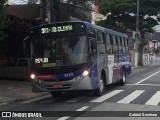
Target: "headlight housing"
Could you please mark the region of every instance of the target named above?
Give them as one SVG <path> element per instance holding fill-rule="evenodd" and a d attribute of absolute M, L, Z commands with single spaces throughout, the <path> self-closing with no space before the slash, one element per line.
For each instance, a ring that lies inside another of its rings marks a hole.
<path fill-rule="evenodd" d="M 81 79 L 82 79 L 87 76 L 89 75 L 90 70 L 88 69 L 86 70 L 84 70 L 82 74 L 79 76 L 75 77 L 76 80 Z"/>

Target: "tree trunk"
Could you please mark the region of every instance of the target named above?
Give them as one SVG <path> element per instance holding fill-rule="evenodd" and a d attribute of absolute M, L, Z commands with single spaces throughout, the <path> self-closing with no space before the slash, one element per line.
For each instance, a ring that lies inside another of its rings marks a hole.
<path fill-rule="evenodd" d="M 144 34 L 145 33 L 141 32 L 140 42 L 139 47 L 138 49 L 139 53 L 138 66 L 143 66 L 143 54 L 144 40 Z"/>

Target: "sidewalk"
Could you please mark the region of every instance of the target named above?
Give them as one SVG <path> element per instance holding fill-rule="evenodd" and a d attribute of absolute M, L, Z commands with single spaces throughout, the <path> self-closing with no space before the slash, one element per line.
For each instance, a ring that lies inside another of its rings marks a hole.
<path fill-rule="evenodd" d="M 48 95 L 51 94 L 47 92 L 41 93 L 33 93 L 31 87 L 31 83 L 29 81 L 19 80 L 14 80 L 0 79 L 0 106 L 4 104 L 6 104 L 12 102 L 19 101 L 28 100 L 30 99 L 39 97 L 44 95 Z M 149 62 L 145 64 L 143 65 L 145 66 L 141 66 L 137 67 L 132 66 L 132 71 L 137 70 L 135 69 L 140 69 L 148 65 L 149 64 L 151 63 Z"/>
<path fill-rule="evenodd" d="M 143 68 L 151 64 L 152 62 L 153 61 L 144 62 L 143 60 L 143 66 L 137 66 L 137 67 L 133 65 L 132 66 L 132 71 Z"/>
<path fill-rule="evenodd" d="M 18 101 L 26 100 L 34 98 L 45 95 L 49 94 L 47 93 L 49 92 L 45 93 L 47 92 L 41 93 L 33 93 L 31 87 L 31 85 L 29 81 L 19 80 L 9 80 L 1 79 L 0 82 L 0 105 L 1 105 L 13 102 Z"/>

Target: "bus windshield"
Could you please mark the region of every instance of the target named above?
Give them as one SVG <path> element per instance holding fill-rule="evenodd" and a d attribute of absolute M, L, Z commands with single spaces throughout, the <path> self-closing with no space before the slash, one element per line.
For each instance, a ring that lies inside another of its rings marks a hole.
<path fill-rule="evenodd" d="M 81 64 L 88 62 L 89 58 L 88 52 L 88 48 L 87 37 L 84 35 L 77 35 L 71 34 L 73 35 L 54 36 L 56 35 L 44 36 L 34 37 L 32 44 L 33 49 L 33 53 L 32 54 L 34 59 L 33 60 L 35 66 L 49 67 L 58 66 L 67 66 Z"/>

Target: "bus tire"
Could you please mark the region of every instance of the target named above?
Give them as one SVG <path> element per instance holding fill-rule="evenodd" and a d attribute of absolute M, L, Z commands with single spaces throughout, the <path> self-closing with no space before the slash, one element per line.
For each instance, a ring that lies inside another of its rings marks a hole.
<path fill-rule="evenodd" d="M 52 96 L 53 97 L 57 97 L 61 96 L 62 92 L 60 91 L 52 91 L 54 92 L 50 92 Z"/>
<path fill-rule="evenodd" d="M 94 90 L 93 93 L 94 91 L 94 96 L 100 96 L 104 93 L 106 86 L 104 81 L 104 77 L 105 76 L 101 75 L 100 83 L 100 87 Z"/>
<path fill-rule="evenodd" d="M 121 84 L 119 85 L 123 85 L 121 86 L 125 85 L 126 81 L 126 74 L 125 69 L 123 69 L 122 76 L 122 78 L 119 83 Z"/>

